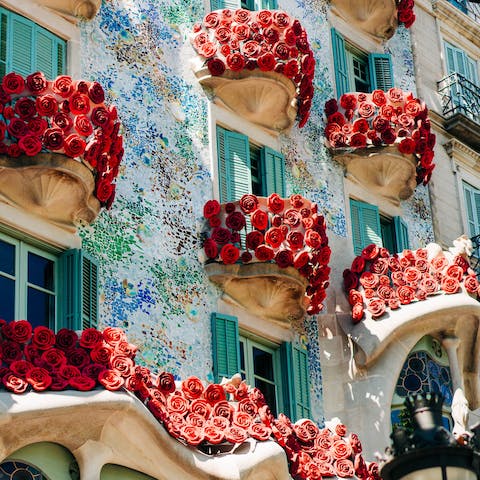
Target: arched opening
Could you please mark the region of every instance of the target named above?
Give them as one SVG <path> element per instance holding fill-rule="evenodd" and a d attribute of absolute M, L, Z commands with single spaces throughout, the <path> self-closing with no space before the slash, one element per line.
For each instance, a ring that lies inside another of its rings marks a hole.
<path fill-rule="evenodd" d="M 445 428 L 451 430 L 452 422 L 450 413 L 453 395 L 453 388 L 449 360 L 447 353 L 439 340 L 430 335 L 426 335 L 420 339 L 410 352 L 405 361 L 397 381 L 393 396 L 391 408 L 391 420 L 392 426 L 401 425 L 408 428 L 408 421 L 404 414 L 404 401 L 407 396 L 412 395 L 430 393 L 440 393 L 444 398 L 442 418 Z"/>

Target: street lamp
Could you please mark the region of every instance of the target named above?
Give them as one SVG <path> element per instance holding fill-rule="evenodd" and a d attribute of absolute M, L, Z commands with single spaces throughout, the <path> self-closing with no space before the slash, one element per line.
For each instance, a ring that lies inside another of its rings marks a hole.
<path fill-rule="evenodd" d="M 480 424 L 471 429 L 472 435 L 462 438 L 460 442 L 447 430 L 442 425 L 442 408 L 443 398 L 439 395 L 434 393 L 406 398 L 405 405 L 409 416 L 412 421 L 413 433 L 408 429 L 401 427 L 396 428 L 392 434 L 392 447 L 387 450 L 387 456 L 380 472 L 381 477 L 385 480 L 480 480 Z"/>

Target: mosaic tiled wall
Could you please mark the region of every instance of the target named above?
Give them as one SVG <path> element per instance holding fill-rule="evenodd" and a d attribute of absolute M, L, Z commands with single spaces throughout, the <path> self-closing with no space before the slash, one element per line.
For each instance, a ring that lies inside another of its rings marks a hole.
<path fill-rule="evenodd" d="M 82 25 L 83 72 L 85 77 L 98 80 L 106 87 L 110 100 L 116 103 L 124 125 L 125 157 L 118 181 L 117 198 L 111 211 L 103 213 L 93 226 L 82 231 L 85 246 L 101 260 L 101 322 L 105 325 L 117 325 L 126 329 L 130 339 L 142 348 L 139 361 L 151 367 L 169 370 L 181 377 L 194 374 L 211 381 L 210 334 L 210 314 L 214 311 L 219 292 L 207 279 L 197 257 L 203 203 L 212 196 L 212 181 L 209 170 L 208 101 L 190 69 L 189 61 L 193 54 L 188 38 L 191 26 L 205 15 L 202 0 L 106 0 L 95 20 Z M 329 26 L 326 21 L 327 0 L 280 0 L 280 7 L 299 19 L 306 29 L 317 60 L 314 102 L 311 119 L 303 130 L 293 129 L 290 137 L 281 139 L 287 162 L 288 193 L 301 193 L 319 204 L 327 218 L 330 238 L 334 253 L 336 239 L 347 235 L 344 207 L 342 168 L 330 159 L 323 143 L 323 103 L 333 95 Z M 405 206 L 409 223 L 414 226 L 411 239 L 415 246 L 431 240 L 428 197 L 421 188 Z M 413 89 L 413 69 L 408 32 L 401 28 L 387 47 L 393 55 L 398 86 Z M 314 418 L 322 421 L 322 392 L 316 319 L 309 318 L 306 331 L 310 341 L 310 357 Z"/>

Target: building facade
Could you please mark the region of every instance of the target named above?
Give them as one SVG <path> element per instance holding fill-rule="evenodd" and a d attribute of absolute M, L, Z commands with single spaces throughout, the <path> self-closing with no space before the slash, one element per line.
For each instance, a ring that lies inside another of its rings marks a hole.
<path fill-rule="evenodd" d="M 262 391 L 274 417 L 284 413 L 294 422 L 309 417 L 322 429 L 345 424 L 360 437 L 367 462 L 388 445 L 393 424 L 401 422 L 404 398 L 410 393 L 441 392 L 445 398 L 444 423 L 452 429 L 452 398 L 459 388 L 473 413 L 479 407 L 478 362 L 479 302 L 470 239 L 479 234 L 479 46 L 480 12 L 475 2 L 443 0 L 294 0 L 140 0 L 68 1 L 0 0 L 0 75 L 14 72 L 28 82 L 17 89 L 17 76 L 2 82 L 3 134 L 0 177 L 0 318 L 10 321 L 25 319 L 34 327 L 70 330 L 120 328 L 138 349 L 134 361 L 154 373 L 170 372 L 178 383 L 195 376 L 207 384 L 234 384 L 235 373 Z M 145 397 L 120 390 L 66 388 L 16 395 L 8 388 L 1 390 L 0 478 L 13 479 L 15 469 L 30 465 L 30 478 L 317 478 L 313 472 L 293 469 L 294 457 L 276 441 L 240 443 L 233 451 L 198 451 L 185 437 L 173 438 L 165 428 L 169 417 L 154 414 Z M 12 359 L 3 345 L 2 378 L 10 374 Z M 375 477 L 358 469 L 343 476 Z M 29 75 L 42 70 L 49 84 Z"/>

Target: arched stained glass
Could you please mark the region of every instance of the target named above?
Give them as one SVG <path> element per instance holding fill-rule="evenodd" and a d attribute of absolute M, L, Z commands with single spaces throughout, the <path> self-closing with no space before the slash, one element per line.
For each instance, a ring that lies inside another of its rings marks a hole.
<path fill-rule="evenodd" d="M 24 463 L 16 461 L 7 461 L 0 464 L 0 480 L 47 480 L 49 479 L 45 476 L 38 470 L 34 467 Z"/>
<path fill-rule="evenodd" d="M 453 391 L 450 368 L 447 353 L 439 341 L 431 336 L 425 336 L 417 343 L 406 359 L 403 366 L 396 385 L 392 401 L 392 410 L 391 414 L 392 424 L 398 424 L 402 422 L 401 415 L 405 398 L 410 395 L 414 395 L 423 393 L 440 393 L 444 398 L 444 403 L 443 407 L 444 413 L 443 417 L 445 426 L 449 428 L 450 424 L 450 412 L 452 401 Z"/>

